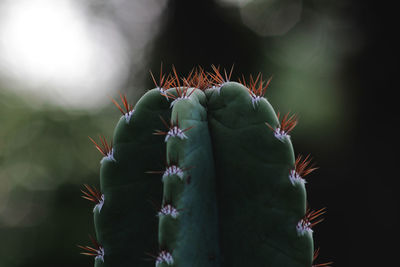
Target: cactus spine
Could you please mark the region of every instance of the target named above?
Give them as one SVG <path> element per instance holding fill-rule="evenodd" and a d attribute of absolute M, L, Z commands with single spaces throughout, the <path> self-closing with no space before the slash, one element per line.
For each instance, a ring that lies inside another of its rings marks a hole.
<path fill-rule="evenodd" d="M 295 157 L 289 133 L 297 123 L 296 115 L 285 115 L 281 120 L 264 96 L 270 81 L 263 82 L 261 74 L 247 82 L 243 77 L 239 83 L 229 81 L 232 71 L 228 74 L 213 66 L 213 72 L 207 73 L 201 68 L 194 69 L 186 78 L 179 78 L 174 67 L 172 75 L 160 75 L 160 79 L 155 89 L 148 91 L 133 108 L 121 95 L 123 107 L 114 102 L 123 114 L 115 129 L 112 147 L 103 138 L 97 147 L 104 156 L 101 161 L 100 180 L 100 191 L 87 185 L 83 197 L 96 203 L 93 211 L 97 239 L 93 239 L 94 247 L 81 247 L 86 255 L 95 256 L 95 267 L 154 266 L 158 267 L 171 266 L 181 267 L 192 266 L 204 267 L 231 266 L 287 266 L 296 267 L 327 266 L 331 263 L 312 265 L 319 251 L 314 251 L 312 227 L 321 221 L 320 217 L 326 210 L 310 211 L 306 206 L 305 176 L 314 170 L 309 158 Z M 149 200 L 162 201 L 158 211 L 152 209 Z"/>

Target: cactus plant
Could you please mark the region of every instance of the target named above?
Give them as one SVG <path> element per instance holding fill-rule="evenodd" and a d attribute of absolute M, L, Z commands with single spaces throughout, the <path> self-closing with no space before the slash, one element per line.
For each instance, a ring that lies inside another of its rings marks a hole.
<path fill-rule="evenodd" d="M 128 104 L 126 97 L 121 95 L 122 107 L 113 100 L 123 115 L 115 128 L 112 146 L 101 136 L 99 145 L 92 139 L 98 149 L 103 155 L 100 172 L 100 190 L 86 185 L 82 196 L 96 204 L 93 210 L 96 238 L 92 238 L 93 246 L 79 246 L 85 251 L 81 254 L 95 256 L 95 267 L 157 266 L 197 267 L 232 266 L 287 266 L 296 267 L 327 266 L 331 263 L 313 265 L 313 260 L 318 256 L 319 250 L 314 250 L 312 227 L 320 221 L 325 209 L 311 211 L 306 205 L 305 176 L 316 169 L 308 156 L 295 158 L 290 135 L 297 122 L 297 116 L 276 114 L 264 95 L 271 79 L 263 82 L 262 75 L 252 76 L 247 80 L 243 77 L 237 82 L 229 81 L 233 72 L 221 71 L 219 67 L 212 66 L 213 72 L 206 72 L 200 67 L 194 69 L 187 77 L 180 78 L 174 67 L 171 75 L 160 74 L 159 82 L 151 75 L 156 87 L 145 94 L 134 107 Z M 152 208 L 150 203 L 161 202 L 157 211 Z"/>

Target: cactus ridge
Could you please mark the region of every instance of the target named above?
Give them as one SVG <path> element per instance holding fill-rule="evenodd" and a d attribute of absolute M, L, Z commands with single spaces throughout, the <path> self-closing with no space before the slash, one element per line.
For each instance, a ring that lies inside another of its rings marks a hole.
<path fill-rule="evenodd" d="M 309 155 L 295 157 L 290 135 L 298 120 L 297 115 L 288 113 L 282 117 L 276 113 L 264 95 L 271 82 L 272 77 L 264 81 L 261 73 L 246 80 L 243 75 L 239 82 L 231 82 L 233 65 L 229 72 L 212 64 L 212 72 L 207 72 L 201 67 L 193 68 L 186 77 L 180 77 L 173 66 L 171 74 L 163 74 L 161 65 L 159 80 L 150 72 L 155 88 L 146 92 L 135 106 L 129 104 L 125 96 L 120 94 L 122 105 L 111 99 L 122 114 L 114 132 L 113 143 L 108 144 L 105 138 L 100 136 L 100 145 L 90 138 L 102 155 L 100 171 L 100 190 L 85 184 L 82 197 L 94 203 L 94 221 L 97 239 L 91 239 L 95 247 L 79 246 L 85 255 L 94 256 L 96 267 L 152 266 L 161 267 L 170 266 L 181 267 L 260 266 L 329 267 L 333 262 L 314 264 L 320 249 L 314 250 L 313 237 L 313 227 L 320 222 L 327 209 L 311 210 L 306 206 L 307 200 L 304 177 L 317 169 Z M 149 207 L 148 199 L 161 199 L 162 203 L 155 211 Z M 151 262 L 142 260 L 144 255 L 151 255 L 149 251 L 155 253 Z M 161 164 L 161 158 L 165 158 L 165 164 Z"/>

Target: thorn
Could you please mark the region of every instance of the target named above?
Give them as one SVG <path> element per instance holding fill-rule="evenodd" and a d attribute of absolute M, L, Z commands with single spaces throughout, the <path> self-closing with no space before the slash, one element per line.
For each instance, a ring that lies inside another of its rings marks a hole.
<path fill-rule="evenodd" d="M 186 78 L 183 78 L 183 81 L 186 86 L 190 88 L 196 88 L 204 91 L 206 89 L 210 87 L 210 82 L 208 76 L 202 67 L 198 66 L 198 67 L 192 69 L 191 71 Z"/>
<path fill-rule="evenodd" d="M 333 264 L 333 262 L 328 262 L 326 263 L 316 264 L 315 266 L 313 263 L 312 267 L 331 267 L 329 266 Z M 314 253 L 313 258 L 313 262 L 318 258 L 319 254 L 320 248 L 319 248 L 315 250 Z"/>
<path fill-rule="evenodd" d="M 104 136 L 99 136 L 101 145 L 98 145 L 90 136 L 89 138 L 95 146 L 98 151 L 104 156 L 106 157 L 109 156 L 110 153 L 112 153 L 112 142 L 109 143 L 111 144 L 108 144 Z"/>
<path fill-rule="evenodd" d="M 163 73 L 163 65 L 161 61 L 160 72 L 159 81 L 157 82 L 151 70 L 149 70 L 152 80 L 156 87 L 157 88 L 159 89 L 161 93 L 164 93 L 164 91 L 168 90 L 175 81 L 173 77 L 169 74 L 168 75 L 164 74 Z"/>
<path fill-rule="evenodd" d="M 97 191 L 96 187 L 92 187 L 86 184 L 84 184 L 84 188 L 85 187 L 87 191 L 84 191 L 82 188 L 81 192 L 84 194 L 81 197 L 97 204 L 99 204 L 101 200 L 102 196 L 102 195 L 98 189 Z"/>

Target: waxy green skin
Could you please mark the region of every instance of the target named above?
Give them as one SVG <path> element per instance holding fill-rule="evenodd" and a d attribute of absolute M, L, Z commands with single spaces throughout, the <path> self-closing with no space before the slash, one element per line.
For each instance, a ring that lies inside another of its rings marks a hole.
<path fill-rule="evenodd" d="M 150 257 L 145 253 L 152 253 L 158 249 L 157 240 L 158 220 L 156 216 L 157 208 L 152 206 L 152 202 L 159 201 L 162 194 L 162 186 L 160 180 L 146 172 L 162 167 L 162 159 L 165 155 L 165 146 L 159 136 L 153 135 L 155 129 L 160 129 L 164 127 L 158 116 L 169 117 L 171 112 L 168 103 L 158 90 L 152 89 L 136 104 L 134 113 L 128 124 L 123 116 L 117 124 L 114 134 L 113 154 L 116 161 L 105 160 L 101 165 L 100 176 L 100 188 L 105 198 L 104 204 L 100 212 L 96 211 L 94 216 L 97 240 L 105 249 L 104 262 L 96 260 L 96 267 L 139 266 L 154 266 L 154 261 L 145 261 Z"/>
<path fill-rule="evenodd" d="M 208 118 L 212 139 L 217 181 L 218 211 L 219 212 L 221 249 L 224 257 L 223 266 L 311 266 L 313 255 L 313 241 L 310 235 L 299 237 L 295 227 L 306 211 L 306 192 L 303 184 L 292 185 L 289 179 L 289 171 L 294 168 L 295 159 L 292 145 L 289 138 L 285 138 L 283 142 L 276 138 L 266 123 L 275 128 L 280 125 L 273 109 L 267 100 L 263 98 L 253 105 L 247 88 L 237 83 L 229 83 L 222 87 L 219 93 L 215 91 L 208 93 Z"/>
<path fill-rule="evenodd" d="M 101 212 L 95 211 L 95 223 L 97 240 L 105 248 L 104 261 L 96 259 L 95 266 L 117 267 L 136 266 L 155 266 L 155 259 L 148 261 L 150 253 L 156 256 L 159 250 L 167 251 L 172 254 L 173 264 L 161 262 L 156 266 L 196 267 L 233 266 L 270 266 L 311 267 L 313 255 L 313 241 L 310 232 L 300 236 L 295 227 L 306 211 L 306 193 L 304 184 L 291 184 L 288 172 L 294 168 L 294 153 L 290 138 L 286 137 L 282 142 L 265 123 L 277 128 L 279 123 L 274 110 L 265 98 L 253 104 L 247 88 L 235 82 L 228 82 L 218 89 L 209 89 L 204 92 L 198 89 L 190 88 L 188 92 L 195 90 L 188 99 L 179 100 L 170 108 L 171 102 L 156 89 L 150 90 L 138 102 L 128 124 L 123 116 L 118 123 L 114 135 L 114 156 L 116 161 L 103 161 L 100 174 L 101 189 L 105 199 Z M 154 135 L 155 130 L 166 130 L 159 116 L 167 120 L 178 121 L 180 129 L 192 128 L 185 132 L 186 138 L 171 137 L 165 142 L 165 136 Z M 158 215 L 148 200 L 153 200 L 172 205 L 179 213 L 176 219 L 169 215 Z M 156 175 L 147 172 L 166 169 L 165 158 L 168 164 L 176 164 L 185 171 L 183 177 L 172 175 L 162 178 L 162 174 Z M 176 94 L 175 89 L 168 89 L 169 94 Z"/>
<path fill-rule="evenodd" d="M 179 210 L 178 218 L 174 219 L 169 216 L 161 216 L 159 226 L 159 239 L 160 247 L 167 247 L 172 253 L 174 260 L 174 266 L 219 266 L 219 259 L 218 224 L 217 213 L 214 164 L 211 141 L 208 128 L 206 105 L 206 98 L 203 92 L 197 89 L 190 89 L 189 93 L 194 90 L 189 99 L 180 100 L 173 105 L 171 119 L 178 122 L 181 129 L 192 128 L 186 132 L 187 139 L 181 139 L 177 137 L 169 138 L 166 144 L 169 163 L 179 161 L 179 165 L 182 169 L 186 169 L 183 180 L 175 175 L 166 177 L 164 181 L 163 198 Z M 176 91 L 169 89 L 170 94 Z"/>

